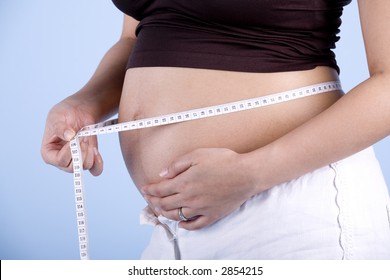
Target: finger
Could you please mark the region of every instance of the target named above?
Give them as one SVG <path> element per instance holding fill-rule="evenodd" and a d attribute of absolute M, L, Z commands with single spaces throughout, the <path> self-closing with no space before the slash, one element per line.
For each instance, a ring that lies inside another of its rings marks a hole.
<path fill-rule="evenodd" d="M 93 149 L 94 148 L 89 145 L 88 144 L 86 151 L 85 157 L 83 161 L 83 166 L 84 170 L 90 170 L 92 167 L 94 163 L 94 159 L 95 157 Z"/>
<path fill-rule="evenodd" d="M 211 221 L 207 216 L 198 216 L 197 218 L 192 220 L 186 221 L 182 221 L 179 223 L 179 227 L 190 231 L 197 230 L 204 228 L 213 223 L 212 219 Z"/>
<path fill-rule="evenodd" d="M 193 161 L 193 157 L 192 153 L 190 153 L 178 158 L 171 163 L 168 167 L 161 172 L 159 173 L 160 177 L 166 178 L 168 179 L 173 178 L 187 170 L 192 166 L 194 165 Z"/>
<path fill-rule="evenodd" d="M 141 192 L 145 195 L 148 195 L 156 197 L 165 197 L 173 195 L 178 193 L 178 187 L 176 181 L 172 180 L 164 180 L 166 181 L 158 182 L 160 183 L 146 185 L 141 188 Z"/>
<path fill-rule="evenodd" d="M 98 146 L 97 137 L 95 136 L 89 136 L 87 137 L 83 137 L 82 140 L 90 145 L 90 146 L 98 148 Z"/>
<path fill-rule="evenodd" d="M 80 142 L 80 147 L 83 160 L 83 169 L 88 170 L 93 176 L 97 176 L 101 174 L 103 170 L 103 160 L 101 156 L 96 147 L 91 146 L 84 141 Z M 56 162 L 56 166 L 60 169 L 67 172 L 73 172 L 73 166 L 72 157 L 70 151 L 69 145 L 65 145 L 64 147 L 58 155 L 58 159 Z"/>
<path fill-rule="evenodd" d="M 176 221 L 182 221 L 182 217 L 180 217 L 179 212 L 180 207 L 179 207 L 172 210 L 168 211 L 161 210 L 160 213 L 163 216 L 169 219 Z M 200 215 L 193 212 L 195 211 L 191 209 L 186 207 L 181 207 L 183 216 L 189 220 L 187 221 L 192 221 L 199 218 L 200 216 Z"/>
<path fill-rule="evenodd" d="M 98 146 L 97 137 L 95 136 L 91 136 L 87 137 L 83 137 L 81 141 L 88 144 L 88 154 L 87 161 L 89 162 L 84 162 L 84 169 L 89 170 L 90 172 L 93 176 L 97 176 L 101 174 L 103 170 L 103 160 L 99 152 L 98 151 Z"/>
<path fill-rule="evenodd" d="M 168 212 L 184 206 L 182 200 L 179 195 L 174 195 L 162 198 L 153 196 L 145 195 L 144 197 L 147 202 L 148 200 L 149 204 L 154 208 L 152 209 L 159 210 L 156 212 L 160 212 L 163 211 Z"/>
<path fill-rule="evenodd" d="M 71 167 L 72 161 L 72 157 L 70 149 L 70 145 L 67 143 L 57 152 L 55 161 L 55 165 L 59 167 L 68 172 L 71 172 L 72 170 L 72 165 Z"/>
<path fill-rule="evenodd" d="M 71 166 L 72 158 L 69 145 L 67 142 L 64 144 L 60 143 L 56 144 L 52 144 L 48 145 L 43 148 L 42 147 L 42 152 L 43 158 L 45 162 L 67 172 L 71 172 L 72 170 Z"/>
<path fill-rule="evenodd" d="M 41 148 L 41 153 L 43 160 L 47 163 L 57 167 L 63 170 L 70 172 L 71 155 L 68 141 L 76 134 L 73 129 L 69 128 L 64 121 L 56 123 L 53 125 L 46 127 Z"/>
<path fill-rule="evenodd" d="M 54 134 L 61 139 L 67 141 L 69 141 L 76 135 L 76 131 L 67 124 L 66 122 L 62 121 L 60 122 L 58 122 L 53 125 L 54 129 Z"/>
<path fill-rule="evenodd" d="M 103 160 L 101 156 L 96 147 L 93 148 L 94 158 L 94 162 L 93 166 L 89 169 L 90 173 L 94 176 L 98 176 L 102 173 L 103 169 Z"/>
<path fill-rule="evenodd" d="M 84 140 L 83 139 L 80 143 L 80 147 L 83 163 L 83 168 L 84 170 L 88 170 L 93 166 L 94 160 L 94 156 L 93 147 L 92 147 Z"/>

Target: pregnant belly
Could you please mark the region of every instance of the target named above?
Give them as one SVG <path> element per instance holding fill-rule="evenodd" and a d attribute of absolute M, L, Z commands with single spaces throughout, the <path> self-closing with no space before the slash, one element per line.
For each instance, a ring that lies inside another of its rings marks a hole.
<path fill-rule="evenodd" d="M 256 109 L 187 122 L 124 132 L 120 133 L 120 140 L 123 156 L 129 172 L 136 186 L 141 187 L 142 185 L 159 181 L 159 174 L 174 158 L 199 148 L 227 148 L 240 153 L 245 153 L 264 146 L 295 128 L 326 109 L 340 97 L 340 91 L 327 93 Z M 120 122 L 150 117 L 236 101 L 249 98 L 262 96 L 321 82 L 337 80 L 335 72 L 327 68 L 320 68 L 310 71 L 267 74 L 260 74 L 216 71 L 209 70 L 174 68 L 156 68 L 137 68 L 128 70 L 126 77 L 119 109 L 119 118 Z"/>

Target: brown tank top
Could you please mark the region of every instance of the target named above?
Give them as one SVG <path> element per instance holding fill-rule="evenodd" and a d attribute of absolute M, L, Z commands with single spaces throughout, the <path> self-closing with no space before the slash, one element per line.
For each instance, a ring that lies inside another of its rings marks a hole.
<path fill-rule="evenodd" d="M 128 68 L 161 66 L 212 69 L 248 72 L 277 72 L 313 69 L 317 66 L 329 66 L 339 71 L 333 50 L 337 41 L 343 8 L 352 0 L 113 0 L 114 4 L 122 11 L 140 22 L 136 30 L 137 42 L 128 62 Z"/>

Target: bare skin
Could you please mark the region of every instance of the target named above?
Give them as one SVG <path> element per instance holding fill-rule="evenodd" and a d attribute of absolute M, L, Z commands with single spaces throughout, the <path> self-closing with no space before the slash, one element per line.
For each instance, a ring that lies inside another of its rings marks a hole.
<path fill-rule="evenodd" d="M 121 147 L 129 171 L 137 187 L 161 181 L 159 174 L 163 169 L 176 158 L 199 148 L 227 148 L 239 153 L 248 153 L 268 144 L 307 121 L 327 108 L 340 97 L 340 92 L 333 92 L 311 97 L 256 110 L 167 126 L 121 133 Z M 157 68 L 135 68 L 127 71 L 119 111 L 120 122 L 155 116 L 230 102 L 274 93 L 320 82 L 338 80 L 337 74 L 333 69 L 325 68 L 319 68 L 309 71 L 272 74 L 258 74 L 182 68 Z"/>
<path fill-rule="evenodd" d="M 129 171 L 135 183 L 156 213 L 174 220 L 179 220 L 177 208 L 182 207 L 186 217 L 199 216 L 195 221 L 181 222 L 181 226 L 189 230 L 195 230 L 209 225 L 231 212 L 252 196 L 280 183 L 287 181 L 352 154 L 372 144 L 390 134 L 390 52 L 390 35 L 384 27 L 390 25 L 390 4 L 385 0 L 360 0 L 359 4 L 361 20 L 371 77 L 342 97 L 338 91 L 256 110 L 158 128 L 122 133 L 120 137 L 123 154 Z M 66 143 L 80 127 L 100 120 L 119 110 L 120 121 L 131 120 L 269 94 L 321 82 L 338 79 L 334 69 L 320 67 L 307 71 L 265 74 L 244 73 L 208 70 L 175 68 L 143 68 L 131 69 L 124 73 L 123 65 L 135 42 L 134 29 L 137 22 L 126 16 L 122 36 L 115 46 L 115 51 L 110 50 L 87 85 L 78 92 L 55 106 L 49 114 L 42 146 L 42 155 L 45 161 L 66 171 L 71 171 L 71 162 Z M 103 163 L 97 149 L 96 139 L 90 138 L 83 145 L 86 159 L 84 168 L 97 176 L 102 171 Z"/>
<path fill-rule="evenodd" d="M 162 182 L 160 172 L 174 160 L 200 148 L 222 148 L 213 153 L 234 151 L 231 155 L 248 153 L 267 145 L 304 123 L 330 106 L 341 97 L 341 92 L 332 92 L 255 110 L 173 125 L 121 133 L 121 147 L 128 170 L 138 188 L 154 183 Z M 127 71 L 121 100 L 119 114 L 121 122 L 229 102 L 274 93 L 320 82 L 338 80 L 337 75 L 333 69 L 319 68 L 309 71 L 272 74 L 255 74 L 194 69 L 154 68 L 136 68 Z M 232 209 L 238 207 L 253 194 L 243 189 L 241 180 L 236 180 L 237 195 L 242 199 L 232 201 Z M 175 208 L 184 207 L 183 211 L 190 217 L 201 215 L 203 212 L 192 212 L 180 196 L 176 198 L 179 205 Z M 214 163 L 216 168 L 226 165 L 226 161 L 240 162 L 238 160 L 227 158 Z M 150 205 L 157 214 L 161 213 L 162 208 L 155 202 Z M 248 174 L 246 170 L 239 171 L 232 168 L 232 172 L 240 174 L 237 178 Z M 222 185 L 213 189 L 217 192 L 224 191 Z M 166 215 L 175 220 L 177 213 L 173 208 L 172 216 Z M 150 201 L 156 201 L 148 195 L 144 198 Z M 228 172 L 224 170 L 220 176 L 225 176 Z M 196 176 L 205 176 L 203 171 Z M 210 151 L 204 151 L 207 158 Z M 182 188 L 186 185 L 180 182 Z"/>

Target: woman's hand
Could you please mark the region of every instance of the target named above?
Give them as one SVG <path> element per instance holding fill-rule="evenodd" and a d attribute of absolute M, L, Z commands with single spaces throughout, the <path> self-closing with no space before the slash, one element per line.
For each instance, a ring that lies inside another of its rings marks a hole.
<path fill-rule="evenodd" d="M 69 142 L 82 127 L 95 123 L 95 119 L 82 106 L 80 101 L 72 100 L 71 97 L 64 100 L 53 107 L 49 113 L 47 118 L 41 149 L 42 157 L 46 163 L 53 165 L 64 171 L 69 172 L 73 172 L 72 159 L 70 151 Z M 80 144 L 83 157 L 83 164 L 84 169 L 88 170 L 95 176 L 100 175 L 103 169 L 103 161 L 98 151 L 97 140 L 95 136 L 93 137 L 86 137 L 82 139 Z"/>
<path fill-rule="evenodd" d="M 70 151 L 69 142 L 76 134 L 80 129 L 87 125 L 94 124 L 111 116 L 117 113 L 120 101 L 125 74 L 126 74 L 125 67 L 136 40 L 135 30 L 139 22 L 128 16 L 124 16 L 123 29 L 119 40 L 106 52 L 93 75 L 86 85 L 77 92 L 54 106 L 48 114 L 41 150 L 42 157 L 46 163 L 51 164 L 67 172 L 72 172 L 72 161 Z M 97 148 L 97 141 L 96 137 L 84 137 L 80 144 L 83 156 L 83 161 L 84 169 L 88 170 L 95 176 L 100 175 L 103 169 L 103 162 Z"/>
<path fill-rule="evenodd" d="M 178 208 L 182 207 L 182 211 L 185 217 L 192 218 L 188 221 L 181 221 L 180 226 L 188 230 L 193 230 L 202 228 L 213 223 L 222 218 L 241 206 L 248 199 L 255 194 L 255 187 L 244 159 L 245 155 L 239 154 L 227 149 L 213 148 L 215 149 L 199 149 L 174 160 L 167 169 L 159 175 L 164 178 L 160 183 L 147 185 L 141 188 L 145 198 L 157 213 L 173 220 L 180 220 Z"/>

